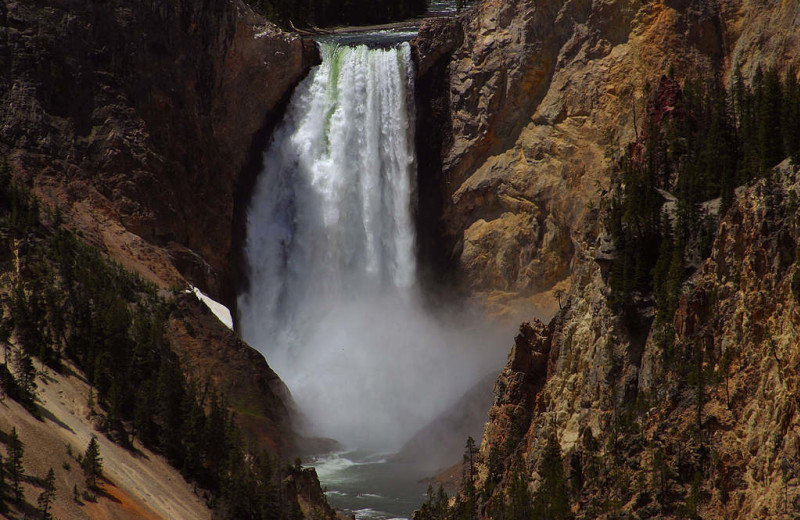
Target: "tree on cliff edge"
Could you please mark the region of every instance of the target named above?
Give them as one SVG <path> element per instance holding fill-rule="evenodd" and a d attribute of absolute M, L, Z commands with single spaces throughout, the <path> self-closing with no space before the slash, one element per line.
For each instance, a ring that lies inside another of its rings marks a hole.
<path fill-rule="evenodd" d="M 87 488 L 92 489 L 97 489 L 97 480 L 102 474 L 102 459 L 100 455 L 98 442 L 95 436 L 92 436 L 81 463 L 85 478 Z"/>
<path fill-rule="evenodd" d="M 50 509 L 55 497 L 55 477 L 53 469 L 50 468 L 45 479 L 43 484 L 44 486 L 43 490 L 38 499 L 38 507 L 42 520 L 48 520 L 52 519 L 52 515 L 50 513 Z"/>
<path fill-rule="evenodd" d="M 532 517 L 532 510 L 531 497 L 528 488 L 529 480 L 523 458 L 519 454 L 514 463 L 510 481 L 507 492 L 508 496 L 508 503 L 505 516 L 505 520 L 530 520 Z"/>
<path fill-rule="evenodd" d="M 476 499 L 475 480 L 475 458 L 479 451 L 475 443 L 474 439 L 470 436 L 467 441 L 463 458 L 463 471 L 460 498 L 456 505 L 455 517 L 460 520 L 470 520 L 475 518 Z"/>
<path fill-rule="evenodd" d="M 533 518 L 545 520 L 563 520 L 569 518 L 570 509 L 569 498 L 560 447 L 555 435 L 551 435 L 546 446 L 540 463 L 539 472 L 541 476 L 541 483 L 539 488 L 536 492 L 533 501 Z"/>
<path fill-rule="evenodd" d="M 12 426 L 12 430 L 8 446 L 6 462 L 6 471 L 11 482 L 15 500 L 20 505 L 24 499 L 24 493 L 21 486 L 22 481 L 24 478 L 24 470 L 22 461 L 24 453 L 24 446 L 18 435 L 16 428 Z"/>

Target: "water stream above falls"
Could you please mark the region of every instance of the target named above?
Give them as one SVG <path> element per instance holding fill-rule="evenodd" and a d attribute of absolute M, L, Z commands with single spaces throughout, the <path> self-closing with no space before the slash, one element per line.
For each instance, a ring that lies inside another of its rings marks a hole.
<path fill-rule="evenodd" d="M 497 331 L 459 309 L 433 311 L 422 304 L 416 277 L 414 210 L 416 175 L 414 141 L 413 66 L 407 42 L 388 48 L 340 45 L 331 41 L 320 44 L 323 61 L 297 89 L 268 149 L 249 212 L 246 248 L 250 289 L 239 297 L 239 328 L 244 339 L 260 350 L 288 386 L 306 421 L 309 434 L 332 437 L 350 451 L 326 456 L 315 462 L 332 504 L 364 518 L 406 517 L 421 500 L 425 485 L 418 482 L 431 469 L 388 461 L 384 455 L 398 450 L 413 434 L 449 407 L 491 368 L 499 368 L 505 353 L 497 344 Z"/>

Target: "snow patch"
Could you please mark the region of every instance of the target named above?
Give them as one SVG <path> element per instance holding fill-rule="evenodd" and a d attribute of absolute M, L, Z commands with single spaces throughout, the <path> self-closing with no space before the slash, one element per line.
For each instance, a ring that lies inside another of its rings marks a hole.
<path fill-rule="evenodd" d="M 233 322 L 231 312 L 227 307 L 211 298 L 205 294 L 199 289 L 193 286 L 192 286 L 191 290 L 199 300 L 203 302 L 222 323 L 230 329 L 233 330 Z"/>
<path fill-rule="evenodd" d="M 259 32 L 254 35 L 254 39 L 258 40 L 267 37 L 274 32 L 270 31 L 269 27 L 265 25 L 262 31 Z"/>

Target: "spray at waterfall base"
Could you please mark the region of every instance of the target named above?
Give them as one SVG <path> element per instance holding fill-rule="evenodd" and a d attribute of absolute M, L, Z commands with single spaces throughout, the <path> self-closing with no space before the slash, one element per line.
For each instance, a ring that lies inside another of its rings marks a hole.
<path fill-rule="evenodd" d="M 309 422 L 310 433 L 336 439 L 348 447 L 390 451 L 395 449 L 454 402 L 489 370 L 501 366 L 506 348 L 497 329 L 469 316 L 459 320 L 452 311 L 426 309 L 421 302 L 416 276 L 414 213 L 416 170 L 414 148 L 413 66 L 408 43 L 389 49 L 320 44 L 324 62 L 299 86 L 266 154 L 248 218 L 247 252 L 250 288 L 239 300 L 242 334 L 249 343 L 259 348 L 286 383 Z"/>

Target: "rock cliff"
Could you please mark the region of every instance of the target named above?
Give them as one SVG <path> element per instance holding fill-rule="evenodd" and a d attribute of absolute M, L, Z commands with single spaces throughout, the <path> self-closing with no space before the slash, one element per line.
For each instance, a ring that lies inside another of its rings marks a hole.
<path fill-rule="evenodd" d="M 4 2 L 0 8 L 0 55 L 4 64 L 0 73 L 0 153 L 7 156 L 18 173 L 48 205 L 58 206 L 72 226 L 81 230 L 122 264 L 165 286 L 186 278 L 219 300 L 232 301 L 231 258 L 234 224 L 247 201 L 245 195 L 251 181 L 243 172 L 255 135 L 274 117 L 281 101 L 316 59 L 316 47 L 295 35 L 282 33 L 238 0 L 75 3 L 41 0 Z"/>
<path fill-rule="evenodd" d="M 800 239 L 798 168 L 785 162 L 776 174 L 742 191 L 722 221 L 711 255 L 684 286 L 683 295 L 672 324 L 676 333 L 674 345 L 666 347 L 655 326 L 647 337 L 634 337 L 624 323 L 610 312 L 604 298 L 605 286 L 598 265 L 583 261 L 568 305 L 546 326 L 540 323 L 522 325 L 506 366 L 495 384 L 495 396 L 478 460 L 476 489 L 491 489 L 483 504 L 484 515 L 498 514 L 491 502 L 509 491 L 515 457 L 522 457 L 535 491 L 542 483 L 544 451 L 550 438 L 557 439 L 577 518 L 617 517 L 652 518 L 700 517 L 705 518 L 795 518 L 800 512 L 800 435 L 797 334 L 800 324 L 797 244 Z"/>
<path fill-rule="evenodd" d="M 291 423 L 293 401 L 286 386 L 267 364 L 262 355 L 241 341 L 235 333 L 223 325 L 204 304 L 191 294 L 183 294 L 176 299 L 177 310 L 169 321 L 167 332 L 172 348 L 184 362 L 188 370 L 200 380 L 210 379 L 219 390 L 229 401 L 236 414 L 237 422 L 247 437 L 246 442 L 256 452 L 266 449 L 272 453 L 288 454 L 296 451 L 298 447 Z"/>
<path fill-rule="evenodd" d="M 678 79 L 717 76 L 728 82 L 737 67 L 749 79 L 760 65 L 784 68 L 798 63 L 800 3 L 672 1 L 484 1 L 455 19 L 426 22 L 415 45 L 419 78 L 419 131 L 433 140 L 420 149 L 420 202 L 439 209 L 441 220 L 421 232 L 421 247 L 442 273 L 454 273 L 470 294 L 502 306 L 537 302 L 536 293 L 569 281 L 568 301 L 549 323 L 524 324 L 495 387 L 493 403 L 474 471 L 474 491 L 464 485 L 452 506 L 474 501 L 483 518 L 515 517 L 513 507 L 544 492 L 564 491 L 571 506 L 567 518 L 795 518 L 800 514 L 797 387 L 800 276 L 798 272 L 797 167 L 786 163 L 768 178 L 738 190 L 734 203 L 721 220 L 711 253 L 683 286 L 680 304 L 670 324 L 676 335 L 671 345 L 659 327 L 651 327 L 652 309 L 643 301 L 641 323 L 628 323 L 611 309 L 605 268 L 614 254 L 603 234 L 602 205 L 614 166 L 628 144 L 642 138 L 650 94 L 670 68 Z M 556 445 L 560 464 L 554 464 L 552 447 Z"/>
<path fill-rule="evenodd" d="M 8 160 L 18 181 L 29 186 L 49 210 L 61 210 L 65 223 L 124 266 L 163 287 L 190 282 L 222 301 L 233 301 L 236 241 L 255 174 L 247 163 L 254 160 L 271 122 L 280 115 L 281 103 L 318 57 L 313 43 L 276 29 L 239 0 L 80 3 L 38 0 L 0 4 L 0 54 L 4 65 L 0 74 L 0 154 Z M 175 323 L 169 330 L 176 349 L 188 357 L 187 366 L 198 367 L 197 377 L 223 374 L 233 382 L 221 384 L 230 394 L 248 432 L 264 441 L 260 447 L 286 448 L 289 444 L 287 391 L 261 357 L 218 324 L 208 325 L 194 305 L 185 307 L 197 331 L 192 339 Z M 255 405 L 260 392 L 266 397 Z"/>
<path fill-rule="evenodd" d="M 634 140 L 641 129 L 649 88 L 672 67 L 677 76 L 728 74 L 737 63 L 748 78 L 759 64 L 796 62 L 799 44 L 796 35 L 798 8 L 796 1 L 766 6 L 759 2 L 654 1 L 615 0 L 573 1 L 485 0 L 452 20 L 432 20 L 424 23 L 415 47 L 419 73 L 420 215 L 427 220 L 420 230 L 422 254 L 442 272 L 452 272 L 469 293 L 507 306 L 525 300 L 543 303 L 532 297 L 571 277 L 571 263 L 596 233 L 593 208 L 608 185 L 610 167 L 623 146 Z"/>
<path fill-rule="evenodd" d="M 81 2 L 54 0 L 0 1 L 0 162 L 9 164 L 16 182 L 36 193 L 46 212 L 60 212 L 59 221 L 123 266 L 161 287 L 196 285 L 219 301 L 234 302 L 238 241 L 242 236 L 243 219 L 264 141 L 294 86 L 319 58 L 315 44 L 279 30 L 238 0 L 176 0 Z M 193 381 L 211 379 L 231 404 L 247 445 L 256 454 L 265 449 L 284 458 L 300 447 L 291 424 L 291 398 L 282 382 L 262 357 L 221 324 L 194 296 L 179 295 L 165 335 Z M 317 480 L 306 475 L 299 486 L 309 504 L 322 496 Z"/>

